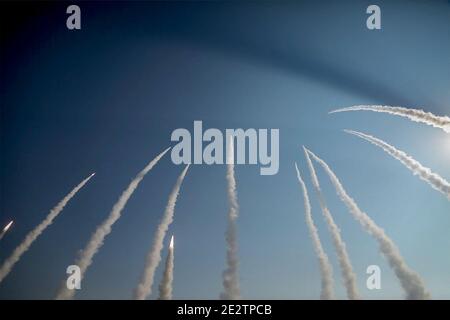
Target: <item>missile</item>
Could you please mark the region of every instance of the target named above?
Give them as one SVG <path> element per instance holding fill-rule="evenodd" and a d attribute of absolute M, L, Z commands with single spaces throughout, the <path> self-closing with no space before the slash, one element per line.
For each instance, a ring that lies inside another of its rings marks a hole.
<path fill-rule="evenodd" d="M 174 236 L 172 235 L 169 246 L 170 249 L 173 249 L 174 247 Z"/>
<path fill-rule="evenodd" d="M 95 172 L 93 173 L 89 176 L 89 178 L 93 177 L 96 173 Z"/>
<path fill-rule="evenodd" d="M 13 220 L 11 220 L 3 229 L 0 233 L 0 241 L 3 238 L 6 233 L 13 223 Z"/>
<path fill-rule="evenodd" d="M 8 230 L 11 226 L 13 224 L 13 220 L 12 220 L 4 227 L 3 232 L 9 231 Z"/>

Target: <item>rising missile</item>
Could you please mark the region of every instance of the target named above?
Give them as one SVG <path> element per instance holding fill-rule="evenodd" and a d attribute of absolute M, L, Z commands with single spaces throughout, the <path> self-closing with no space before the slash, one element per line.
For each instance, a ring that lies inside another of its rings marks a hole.
<path fill-rule="evenodd" d="M 13 220 L 12 220 L 4 227 L 3 232 L 7 232 L 9 228 L 10 228 L 13 223 Z"/>
<path fill-rule="evenodd" d="M 174 247 L 174 236 L 172 235 L 169 246 L 170 249 L 173 249 Z"/>
<path fill-rule="evenodd" d="M 0 240 L 2 239 L 8 230 L 12 225 L 13 224 L 13 220 L 11 220 L 3 229 L 0 233 Z"/>

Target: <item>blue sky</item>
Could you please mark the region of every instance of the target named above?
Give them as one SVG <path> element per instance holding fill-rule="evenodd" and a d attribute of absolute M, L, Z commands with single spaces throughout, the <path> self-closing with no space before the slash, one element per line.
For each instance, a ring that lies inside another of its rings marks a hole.
<path fill-rule="evenodd" d="M 327 115 L 333 108 L 358 104 L 381 104 L 420 107 L 439 115 L 450 115 L 450 7 L 447 1 L 378 1 L 382 11 L 382 31 L 368 31 L 365 25 L 367 1 L 228 3 L 82 3 L 82 31 L 68 31 L 65 27 L 65 5 L 53 5 L 41 16 L 22 26 L 14 39 L 8 41 L 1 58 L 0 223 L 17 222 L 0 244 L 0 261 L 4 260 L 24 237 L 71 188 L 94 170 L 98 174 L 81 190 L 52 225 L 33 245 L 0 286 L 0 299 L 52 299 L 68 267 L 130 181 L 154 156 L 170 145 L 170 133 L 178 127 L 192 129 L 194 120 L 202 120 L 204 128 L 280 128 L 280 172 L 274 176 L 259 176 L 259 166 L 235 166 L 241 217 L 238 222 L 241 289 L 243 298 L 318 299 L 320 292 L 320 275 L 304 220 L 303 203 L 293 164 L 296 160 L 309 188 L 314 216 L 325 249 L 333 262 L 338 298 L 345 298 L 336 256 L 312 188 L 301 148 L 304 144 L 330 164 L 354 199 L 394 240 L 408 264 L 421 275 L 434 298 L 450 298 L 449 201 L 375 146 L 342 132 L 345 127 L 374 135 L 404 151 L 449 180 L 450 136 L 441 130 L 387 115 L 363 112 Z M 226 193 L 225 166 L 195 165 L 190 169 L 182 187 L 170 233 L 176 234 L 174 298 L 218 298 L 221 288 L 221 275 L 225 261 Z M 144 260 L 171 189 L 182 169 L 166 157 L 151 171 L 134 194 L 84 279 L 78 298 L 130 299 L 144 266 Z M 325 173 L 316 167 L 330 210 L 342 231 L 363 298 L 402 298 L 403 293 L 397 280 L 378 250 L 376 242 L 354 221 L 336 195 Z M 370 291 L 365 288 L 367 265 L 378 264 L 382 271 L 382 290 Z M 160 280 L 161 264 L 156 281 Z"/>

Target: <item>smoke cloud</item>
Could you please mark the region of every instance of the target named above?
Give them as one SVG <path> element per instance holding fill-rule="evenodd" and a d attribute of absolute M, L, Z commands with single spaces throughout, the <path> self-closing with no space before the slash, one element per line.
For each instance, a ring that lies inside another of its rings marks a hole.
<path fill-rule="evenodd" d="M 162 280 L 159 286 L 159 291 L 160 293 L 159 300 L 171 300 L 172 298 L 173 275 L 174 263 L 174 251 L 173 236 L 172 236 L 167 257 L 166 260 L 165 268 Z"/>
<path fill-rule="evenodd" d="M 226 260 L 227 266 L 223 273 L 223 291 L 220 296 L 221 299 L 230 300 L 235 300 L 240 298 L 239 274 L 238 269 L 239 264 L 238 255 L 237 226 L 236 220 L 237 220 L 239 212 L 234 166 L 234 148 L 233 139 L 228 140 L 230 141 L 227 152 L 227 172 L 226 177 L 228 185 L 227 192 L 229 205 L 227 230 L 225 236 L 227 245 Z"/>
<path fill-rule="evenodd" d="M 437 116 L 429 112 L 423 110 L 417 109 L 413 109 L 402 107 L 398 107 L 375 105 L 358 105 L 334 110 L 328 113 L 346 112 L 349 111 L 370 111 L 390 114 L 405 117 L 415 122 L 425 123 L 426 124 L 443 130 L 448 133 L 450 133 L 450 118 L 446 116 Z"/>
<path fill-rule="evenodd" d="M 419 275 L 408 267 L 395 244 L 385 233 L 383 229 L 378 226 L 365 212 L 361 211 L 354 200 L 347 193 L 338 178 L 327 164 L 321 159 L 309 150 L 307 151 L 324 169 L 329 176 L 335 188 L 338 195 L 355 219 L 360 223 L 364 230 L 374 237 L 378 242 L 380 250 L 385 257 L 397 276 L 403 289 L 404 289 L 407 299 L 418 300 L 431 298 L 425 287 L 422 280 Z"/>
<path fill-rule="evenodd" d="M 356 282 L 356 275 L 354 272 L 346 247 L 345 243 L 341 236 L 340 230 L 333 218 L 328 208 L 324 197 L 320 187 L 319 181 L 306 148 L 303 147 L 305 154 L 313 185 L 317 195 L 324 218 L 327 224 L 332 237 L 333 243 L 335 247 L 342 275 L 348 298 L 352 300 L 360 299 Z"/>
<path fill-rule="evenodd" d="M 92 174 L 87 178 L 80 183 L 55 206 L 41 223 L 37 226 L 30 232 L 27 235 L 20 245 L 14 250 L 12 254 L 3 264 L 0 269 L 0 284 L 10 272 L 14 266 L 20 259 L 23 254 L 29 249 L 32 244 L 45 230 L 48 227 L 52 224 L 54 219 L 59 215 L 66 205 L 85 184 L 92 178 L 94 174 Z"/>
<path fill-rule="evenodd" d="M 147 255 L 144 271 L 139 284 L 135 290 L 135 299 L 139 300 L 143 300 L 151 294 L 155 271 L 161 260 L 161 251 L 163 247 L 163 241 L 169 226 L 172 223 L 178 195 L 182 184 L 190 165 L 187 165 L 178 178 L 171 192 L 161 221 L 156 231 L 153 243 L 151 248 Z"/>
<path fill-rule="evenodd" d="M 317 228 L 314 223 L 311 212 L 311 207 L 307 189 L 305 184 L 302 178 L 296 163 L 295 162 L 295 167 L 297 174 L 298 181 L 302 188 L 304 201 L 305 215 L 305 219 L 308 230 L 310 235 L 314 250 L 318 258 L 321 276 L 321 293 L 320 297 L 327 300 L 334 299 L 333 278 L 333 273 L 332 266 L 322 246 Z"/>
<path fill-rule="evenodd" d="M 92 235 L 87 245 L 81 253 L 75 263 L 80 269 L 81 280 L 83 279 L 88 267 L 93 263 L 93 258 L 102 246 L 107 235 L 111 233 L 113 224 L 120 218 L 122 211 L 133 193 L 137 188 L 139 184 L 145 176 L 171 148 L 167 148 L 155 158 L 149 162 L 145 168 L 133 179 L 125 191 L 121 195 L 116 203 L 113 207 L 108 217 L 100 224 Z M 64 284 L 57 294 L 56 299 L 73 299 L 73 298 L 77 290 L 69 290 Z"/>
<path fill-rule="evenodd" d="M 391 145 L 375 137 L 359 132 L 351 130 L 343 130 L 348 133 L 359 137 L 379 147 L 406 166 L 414 175 L 418 175 L 422 180 L 426 182 L 434 189 L 444 194 L 450 201 L 450 183 L 443 178 L 439 175 L 433 172 L 429 168 L 425 167 L 420 163 L 404 152 L 397 149 Z"/>

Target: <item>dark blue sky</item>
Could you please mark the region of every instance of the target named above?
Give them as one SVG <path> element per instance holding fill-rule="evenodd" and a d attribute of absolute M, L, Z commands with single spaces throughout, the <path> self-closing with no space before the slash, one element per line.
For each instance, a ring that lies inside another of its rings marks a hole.
<path fill-rule="evenodd" d="M 1 117 L 0 140 L 0 224 L 16 220 L 13 230 L 0 242 L 0 261 L 4 260 L 22 239 L 73 186 L 94 171 L 98 174 L 83 188 L 51 226 L 31 247 L 0 287 L 0 299 L 52 299 L 68 265 L 73 263 L 78 250 L 84 247 L 95 227 L 105 218 L 121 192 L 149 160 L 169 145 L 172 130 L 182 127 L 192 130 L 193 120 L 203 120 L 204 128 L 280 128 L 280 173 L 275 176 L 260 176 L 258 166 L 237 166 L 236 171 L 241 212 L 239 227 L 242 296 L 246 298 L 319 298 L 320 283 L 318 268 L 304 222 L 303 205 L 293 166 L 297 160 L 310 188 L 309 177 L 299 145 L 305 144 L 330 163 L 361 207 L 379 223 L 399 246 L 407 262 L 420 273 L 435 298 L 449 298 L 450 265 L 448 232 L 450 205 L 446 199 L 378 149 L 341 132 L 343 127 L 363 131 L 390 142 L 449 180 L 450 137 L 433 128 L 384 115 L 363 113 L 327 115 L 334 108 L 359 104 L 383 104 L 422 108 L 440 115 L 450 115 L 450 7 L 448 1 L 377 1 L 382 10 L 382 31 L 367 31 L 365 10 L 372 1 L 214 2 L 95 2 L 82 2 L 82 31 L 68 31 L 65 25 L 65 3 L 1 5 L 2 29 L 0 88 Z M 185 180 L 170 231 L 176 236 L 174 298 L 217 298 L 221 289 L 221 274 L 225 261 L 226 189 L 224 166 L 193 166 Z M 131 298 L 169 193 L 182 168 L 175 166 L 167 156 L 154 168 L 134 194 L 84 279 L 78 298 Z M 336 197 L 326 176 L 318 170 L 332 214 L 340 226 L 358 277 L 358 285 L 364 298 L 402 298 L 402 290 L 371 238 L 354 222 Z M 334 265 L 338 296 L 345 299 L 335 254 L 315 198 L 311 196 L 313 213 L 326 249 Z M 379 264 L 383 271 L 383 290 L 365 290 L 365 270 L 368 264 Z"/>

